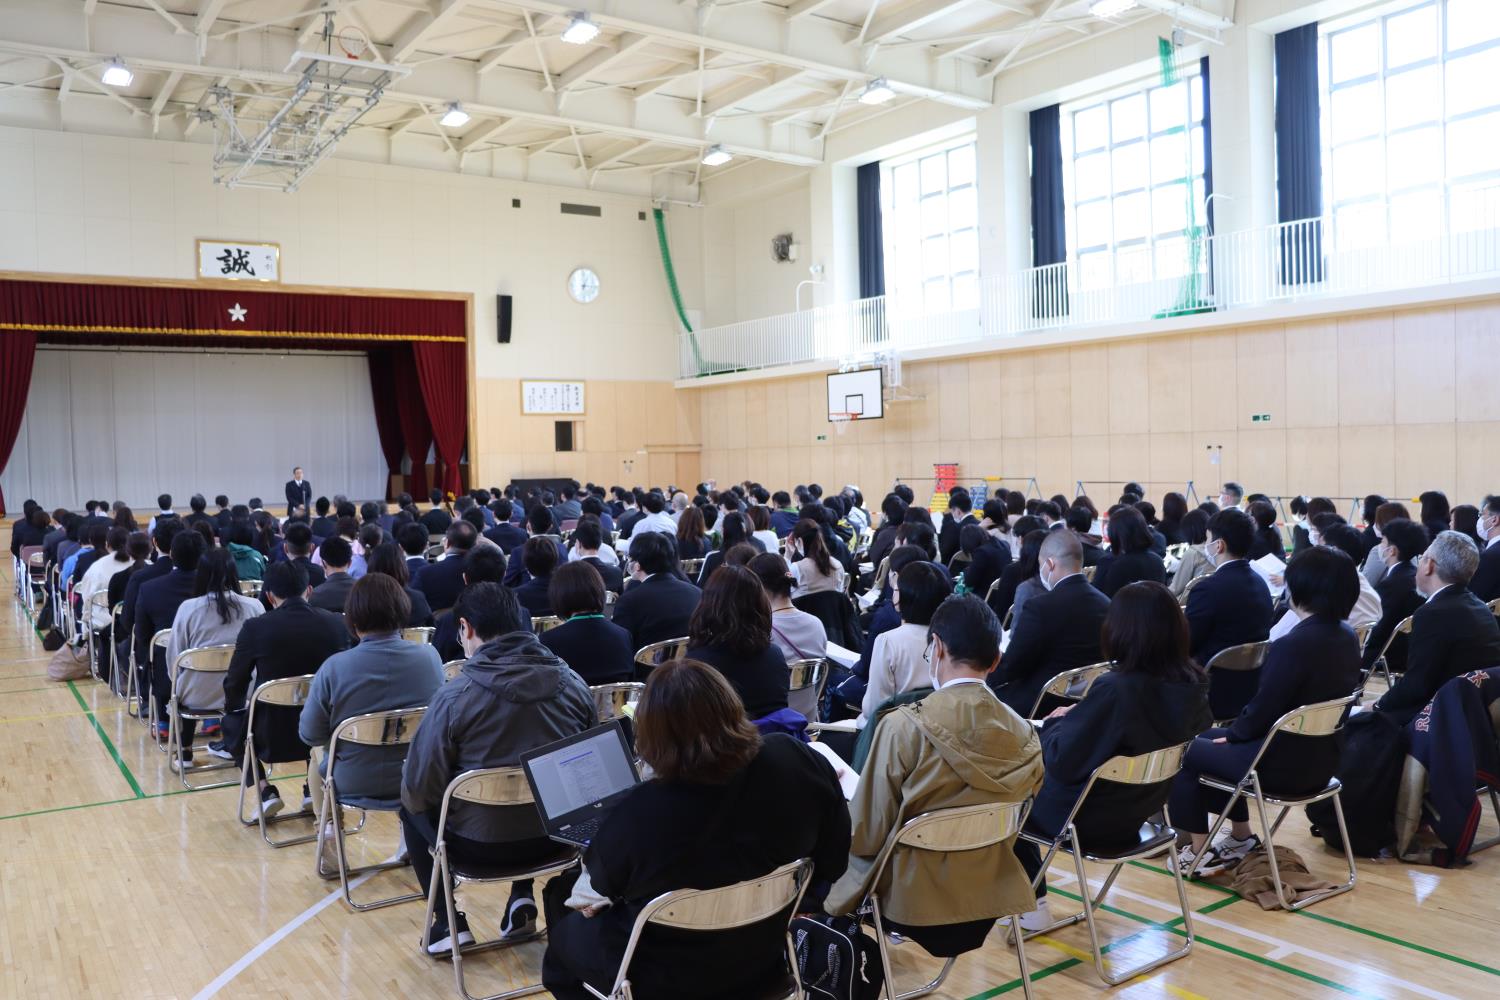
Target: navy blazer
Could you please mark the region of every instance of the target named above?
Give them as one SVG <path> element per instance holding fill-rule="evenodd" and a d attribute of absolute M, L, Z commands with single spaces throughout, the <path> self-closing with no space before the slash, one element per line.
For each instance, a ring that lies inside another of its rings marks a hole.
<path fill-rule="evenodd" d="M 1096 572 L 1097 588 L 1108 597 L 1112 597 L 1121 588 L 1131 583 L 1144 581 L 1162 583 L 1166 579 L 1163 559 L 1153 551 L 1147 551 L 1122 554 L 1109 559 L 1107 567 L 1102 564 Z"/>
<path fill-rule="evenodd" d="M 1485 604 L 1461 584 L 1446 588 L 1426 601 L 1413 615 L 1413 629 L 1408 643 L 1406 669 L 1394 685 L 1373 707 L 1387 714 L 1399 725 L 1404 725 L 1419 714 L 1446 681 L 1465 673 L 1500 665 L 1500 626 Z"/>
<path fill-rule="evenodd" d="M 1029 716 L 1037 697 L 1048 681 L 1062 671 L 1101 662 L 1101 629 L 1111 601 L 1079 574 L 1061 581 L 1053 589 L 1028 600 L 1014 623 L 1008 648 L 1002 653 L 999 665 L 987 680 L 1000 699 L 1024 717 Z"/>
<path fill-rule="evenodd" d="M 452 608 L 463 586 L 463 568 L 468 554 L 455 552 L 426 566 L 412 585 L 425 595 L 430 607 L 435 610 Z"/>
<path fill-rule="evenodd" d="M 552 612 L 548 591 L 551 576 L 539 578 L 531 578 L 514 589 L 515 596 L 522 607 L 533 617 L 550 616 Z"/>
<path fill-rule="evenodd" d="M 701 597 L 701 591 L 691 582 L 669 574 L 657 574 L 626 589 L 616 603 L 612 622 L 628 631 L 635 651 L 654 642 L 688 636 L 688 623 Z"/>
<path fill-rule="evenodd" d="M 1500 596 L 1500 542 L 1483 548 L 1477 570 L 1468 585 L 1469 590 L 1481 601 L 1487 602 Z"/>
<path fill-rule="evenodd" d="M 142 585 L 138 595 L 135 611 L 134 633 L 137 664 L 144 666 L 149 663 L 150 643 L 153 635 L 158 631 L 171 628 L 177 611 L 181 604 L 192 597 L 195 589 L 196 571 L 174 570 Z M 144 575 L 144 569 L 136 577 Z"/>
<path fill-rule="evenodd" d="M 964 584 L 967 590 L 984 600 L 991 584 L 998 579 L 1012 562 L 1011 552 L 1008 545 L 992 538 L 972 553 L 969 563 L 963 571 Z"/>
<path fill-rule="evenodd" d="M 139 599 L 140 589 L 143 585 L 163 576 L 173 569 L 171 557 L 164 556 L 142 567 L 131 575 L 125 586 L 124 605 L 121 615 L 122 628 L 133 631 Z"/>
<path fill-rule="evenodd" d="M 1186 609 L 1190 633 L 1190 655 L 1205 668 L 1214 655 L 1232 646 L 1263 641 L 1268 638 L 1273 616 L 1272 600 L 1266 583 L 1244 559 L 1224 563 L 1191 589 Z M 1258 672 L 1210 672 L 1211 694 L 1209 699 L 1216 719 L 1236 717 L 1254 694 L 1258 680 Z"/>
<path fill-rule="evenodd" d="M 604 618 L 586 615 L 572 618 L 563 624 L 545 632 L 539 637 L 541 642 L 564 661 L 590 685 L 629 681 L 633 679 L 635 650 L 628 632 Z"/>
<path fill-rule="evenodd" d="M 484 536 L 500 548 L 503 553 L 509 555 L 512 550 L 524 544 L 528 537 L 524 528 L 510 522 L 504 522 L 484 532 Z"/>

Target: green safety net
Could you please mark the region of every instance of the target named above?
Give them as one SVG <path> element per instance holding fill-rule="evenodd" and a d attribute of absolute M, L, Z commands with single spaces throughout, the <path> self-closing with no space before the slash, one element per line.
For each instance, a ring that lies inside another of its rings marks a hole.
<path fill-rule="evenodd" d="M 703 363 L 696 337 L 683 305 L 668 245 L 664 222 L 664 214 L 661 208 L 657 207 L 652 210 L 665 275 L 676 312 L 683 327 L 689 337 L 689 342 L 693 353 L 695 367 L 700 373 L 703 369 Z"/>
<path fill-rule="evenodd" d="M 1158 318 L 1214 311 L 1214 307 L 1207 295 L 1207 276 L 1203 267 L 1205 247 L 1204 242 L 1205 229 L 1197 223 L 1194 193 L 1192 164 L 1191 142 L 1185 145 L 1186 175 L 1188 179 L 1185 183 L 1186 215 L 1185 235 L 1188 242 L 1188 254 L 1186 273 L 1174 304 L 1154 315 Z M 1162 36 L 1158 41 L 1161 85 L 1168 86 L 1176 84 L 1181 78 L 1176 62 L 1176 48 L 1171 39 Z"/>

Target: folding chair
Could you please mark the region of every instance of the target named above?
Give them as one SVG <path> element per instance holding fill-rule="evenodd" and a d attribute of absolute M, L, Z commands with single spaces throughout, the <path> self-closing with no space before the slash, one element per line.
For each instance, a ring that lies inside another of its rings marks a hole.
<path fill-rule="evenodd" d="M 261 598 L 263 587 L 263 580 L 241 580 L 239 583 L 239 590 L 242 595 L 250 598 L 257 599 Z"/>
<path fill-rule="evenodd" d="M 1375 622 L 1367 622 L 1352 626 L 1362 655 L 1369 639 L 1377 623 Z"/>
<path fill-rule="evenodd" d="M 789 675 L 788 707 L 800 713 L 811 722 L 819 721 L 819 708 L 828 672 L 828 664 L 825 658 L 808 658 L 788 661 Z"/>
<path fill-rule="evenodd" d="M 681 637 L 648 644 L 637 651 L 634 657 L 637 678 L 645 678 L 655 666 L 682 656 L 688 647 L 689 637 Z"/>
<path fill-rule="evenodd" d="M 182 745 L 182 720 L 205 721 L 220 718 L 224 710 L 223 678 L 227 673 L 235 647 L 232 643 L 187 649 L 180 652 L 169 667 L 172 696 L 167 705 L 169 732 L 167 748 L 170 767 L 177 771 L 184 787 L 193 790 L 231 786 L 232 780 L 193 785 L 188 779 L 188 774 L 234 768 L 232 762 L 222 761 L 206 764 L 186 764 L 181 760 L 183 751 L 192 749 Z M 179 692 L 197 675 L 213 675 L 213 688 L 216 693 L 211 704 L 191 707 L 183 705 Z"/>
<path fill-rule="evenodd" d="M 1185 607 L 1188 603 L 1190 592 L 1204 580 L 1208 578 L 1212 574 L 1206 573 L 1199 576 L 1195 577 L 1186 584 L 1179 598 L 1179 604 Z"/>
<path fill-rule="evenodd" d="M 154 736 L 158 713 L 157 696 L 154 681 L 154 661 L 159 649 L 164 659 L 171 636 L 171 629 L 161 629 L 153 635 L 148 648 L 149 662 L 144 666 L 148 678 L 147 685 L 149 689 L 148 698 L 148 711 L 145 723 L 152 731 Z M 158 747 L 165 755 L 168 751 L 168 746 L 157 740 Z"/>
<path fill-rule="evenodd" d="M 445 662 L 443 665 L 445 683 L 454 679 L 460 674 L 462 666 L 467 662 L 463 657 Z"/>
<path fill-rule="evenodd" d="M 1199 776 L 1199 784 L 1231 794 L 1207 837 L 1211 844 L 1239 798 L 1253 799 L 1264 834 L 1263 843 L 1269 862 L 1279 904 L 1284 910 L 1295 911 L 1327 898 L 1349 891 L 1356 885 L 1357 869 L 1350 845 L 1340 799 L 1341 782 L 1332 776 L 1323 788 L 1314 792 L 1292 795 L 1267 792 L 1262 785 L 1256 767 L 1276 736 L 1282 732 L 1307 737 L 1330 737 L 1341 729 L 1346 712 L 1358 697 L 1357 692 L 1344 697 L 1293 709 L 1285 714 L 1271 727 L 1243 778 L 1234 783 L 1208 775 Z M 1274 834 L 1292 807 L 1307 805 L 1332 798 L 1347 865 L 1347 879 L 1344 884 L 1312 894 L 1295 902 L 1289 902 L 1284 893 L 1273 843 Z M 1281 810 L 1274 824 L 1269 822 L 1266 805 L 1279 806 Z M 1196 872 L 1201 857 L 1195 863 L 1190 876 Z"/>
<path fill-rule="evenodd" d="M 1366 671 L 1362 679 L 1361 689 L 1367 683 L 1370 675 L 1377 668 L 1382 672 L 1388 688 L 1392 685 L 1393 681 L 1387 658 L 1388 652 L 1398 635 L 1410 636 L 1413 628 L 1413 616 L 1408 616 L 1400 621 L 1393 629 L 1383 645 L 1377 658 L 1370 671 Z M 1490 603 L 1493 611 L 1494 604 L 1499 601 Z"/>
<path fill-rule="evenodd" d="M 1500 598 L 1495 599 L 1487 602 L 1487 606 L 1493 615 L 1500 616 Z"/>
<path fill-rule="evenodd" d="M 1095 578 L 1097 570 L 1097 566 L 1086 566 L 1082 568 L 1082 574 L 1087 582 L 1092 584 Z"/>
<path fill-rule="evenodd" d="M 991 803 L 929 811 L 909 819 L 890 835 L 875 863 L 871 885 L 878 885 L 896 847 L 942 853 L 958 853 L 985 849 L 1010 851 L 1006 841 L 1018 834 L 1031 807 L 1028 800 L 1012 803 Z M 929 994 L 940 988 L 956 961 L 956 957 L 947 958 L 937 977 L 921 987 L 899 993 L 895 989 L 888 944 L 878 892 L 871 891 L 860 910 L 872 916 L 885 979 L 884 992 L 887 1000 L 909 1000 Z M 1017 938 L 1016 946 L 1024 997 L 1032 997 L 1024 940 Z"/>
<path fill-rule="evenodd" d="M 111 613 L 107 592 L 101 591 L 91 595 L 83 614 L 90 664 L 90 673 L 97 678 L 101 669 L 105 670 L 105 676 L 101 678 L 107 682 L 110 680 L 110 670 L 107 662 L 102 664 L 98 654 L 98 636 L 94 624 L 94 610 L 100 610 L 107 615 Z"/>
<path fill-rule="evenodd" d="M 1049 695 L 1061 698 L 1073 702 L 1080 702 L 1086 697 L 1094 682 L 1113 668 L 1111 660 L 1064 671 L 1052 677 L 1038 694 L 1030 712 L 1028 718 L 1035 719 L 1039 717 L 1040 708 Z"/>
<path fill-rule="evenodd" d="M 604 723 L 627 716 L 626 708 L 637 703 L 646 685 L 639 682 L 618 682 L 589 687 L 594 699 L 599 723 Z"/>
<path fill-rule="evenodd" d="M 998 591 L 1000 586 L 1001 580 L 997 577 L 988 587 L 984 596 L 984 602 L 988 605 L 990 601 Z"/>
<path fill-rule="evenodd" d="M 1168 825 L 1159 827 L 1143 822 L 1136 844 L 1118 851 L 1093 851 L 1081 842 L 1074 822 L 1098 782 L 1139 786 L 1157 785 L 1158 800 L 1142 802 L 1152 812 L 1164 804 L 1172 781 L 1180 770 L 1189 744 L 1185 743 L 1135 756 L 1113 756 L 1094 770 L 1057 836 L 1051 840 L 1023 829 L 1020 837 L 1046 850 L 1033 886 L 1038 886 L 1059 849 L 1072 855 L 1080 893 L 1084 896 L 1082 912 L 1055 921 L 1045 928 L 1023 934 L 1025 938 L 1085 921 L 1088 927 L 1097 974 L 1108 985 L 1117 985 L 1190 953 L 1195 938 L 1182 873 L 1172 864 L 1186 940 L 1183 946 L 1130 969 L 1113 972 L 1106 965 L 1095 915 L 1126 863 L 1171 853 L 1175 849 L 1176 831 Z M 1090 895 L 1085 866 L 1085 861 L 1111 865 L 1111 870 L 1096 894 Z"/>
<path fill-rule="evenodd" d="M 258 705 L 299 708 L 306 703 L 313 675 L 309 674 L 271 680 L 255 688 L 251 695 L 247 718 L 241 783 L 237 809 L 237 815 L 244 826 L 259 825 L 262 837 L 269 846 L 278 848 L 310 842 L 317 839 L 316 830 L 309 834 L 282 840 L 273 840 L 269 834 L 269 825 L 303 817 L 301 813 L 267 819 L 262 811 L 257 810 L 257 818 L 246 819 L 244 812 L 247 789 L 258 789 L 260 780 L 267 780 L 270 776 L 256 756 L 254 739 Z"/>
<path fill-rule="evenodd" d="M 812 862 L 807 858 L 781 866 L 763 877 L 720 888 L 705 890 L 683 889 L 661 894 L 646 905 L 637 916 L 612 987 L 606 995 L 585 982 L 583 987 L 598 1000 L 635 1000 L 636 995 L 629 980 L 630 967 L 647 925 L 701 933 L 736 929 L 775 919 L 788 925 L 811 876 Z M 803 992 L 794 948 L 789 931 L 786 938 L 788 968 L 783 982 L 775 985 L 785 992 L 767 992 L 766 1000 L 801 1000 Z M 725 976 L 734 976 L 734 970 L 725 970 Z"/>
<path fill-rule="evenodd" d="M 431 926 L 440 894 L 450 929 L 457 927 L 456 884 L 510 882 L 540 879 L 560 873 L 577 863 L 580 851 L 568 845 L 555 844 L 556 854 L 543 861 L 521 865 L 456 861 L 448 855 L 445 839 L 450 809 L 455 800 L 472 807 L 533 807 L 534 799 L 522 768 L 515 766 L 471 770 L 457 776 L 449 784 L 443 796 L 432 854 L 434 863 L 423 926 L 424 932 Z M 498 938 L 463 947 L 454 947 L 450 953 L 458 992 L 466 1000 L 504 1000 L 542 992 L 544 988 L 539 982 L 478 999 L 467 991 L 463 967 L 465 956 L 482 951 L 511 947 L 544 936 L 545 928 L 530 935 L 509 939 Z"/>
<path fill-rule="evenodd" d="M 385 861 L 356 868 L 349 868 L 343 825 L 333 821 L 336 806 L 358 809 L 362 815 L 356 831 L 364 826 L 364 813 L 371 811 L 396 812 L 400 807 L 399 798 L 388 800 L 361 799 L 357 802 L 344 802 L 339 799 L 336 781 L 337 751 L 341 743 L 370 747 L 409 746 L 427 710 L 426 705 L 354 716 L 339 723 L 331 735 L 327 751 L 322 800 L 318 819 L 316 871 L 324 879 L 339 878 L 346 902 L 355 910 L 364 911 L 423 898 L 419 891 L 362 903 L 351 898 L 350 879 L 355 876 L 407 866 L 408 860 Z M 338 873 L 323 872 L 321 861 L 323 841 L 331 824 L 333 829 L 338 867 Z"/>
<path fill-rule="evenodd" d="M 696 581 L 701 573 L 705 561 L 702 557 L 697 559 L 684 559 L 680 561 L 681 569 L 684 575 L 691 581 Z"/>
<path fill-rule="evenodd" d="M 111 610 L 110 686 L 113 693 L 127 700 L 127 713 L 133 706 L 129 698 L 129 681 L 121 675 L 121 667 L 119 651 L 122 640 L 129 648 L 131 644 L 129 638 L 121 638 L 124 634 L 121 619 L 124 603 L 120 600 Z"/>
<path fill-rule="evenodd" d="M 1228 647 L 1211 657 L 1206 666 L 1211 686 L 1213 682 L 1213 671 L 1244 672 L 1259 670 L 1263 664 L 1269 647 L 1269 641 L 1261 641 Z M 1224 725 L 1233 720 L 1215 720 L 1215 725 Z"/>
<path fill-rule="evenodd" d="M 553 615 L 547 616 L 533 616 L 531 619 L 531 626 L 534 634 L 540 635 L 551 629 L 563 624 L 563 618 Z"/>
<path fill-rule="evenodd" d="M 405 640 L 420 645 L 433 643 L 435 634 L 435 627 L 426 626 L 403 628 L 400 632 L 400 637 Z"/>

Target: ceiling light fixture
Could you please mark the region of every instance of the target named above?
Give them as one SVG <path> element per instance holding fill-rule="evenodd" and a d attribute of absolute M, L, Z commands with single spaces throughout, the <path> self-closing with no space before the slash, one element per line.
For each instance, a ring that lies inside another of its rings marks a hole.
<path fill-rule="evenodd" d="M 866 105 L 878 105 L 883 104 L 895 97 L 896 93 L 890 86 L 885 77 L 879 77 L 869 82 L 858 98 L 859 102 Z"/>
<path fill-rule="evenodd" d="M 1115 17 L 1139 6 L 1138 0 L 1093 0 L 1089 8 L 1089 13 L 1093 16 L 1106 19 Z"/>
<path fill-rule="evenodd" d="M 713 167 L 727 163 L 733 159 L 733 154 L 728 151 L 720 144 L 715 144 L 704 153 L 701 159 L 702 165 Z"/>
<path fill-rule="evenodd" d="M 568 25 L 561 34 L 562 41 L 577 45 L 587 44 L 596 38 L 600 31 L 599 26 L 592 22 L 585 13 L 580 12 L 573 15 Z"/>
<path fill-rule="evenodd" d="M 120 58 L 117 56 L 108 63 L 103 71 L 101 79 L 104 84 L 115 87 L 127 87 L 133 82 L 133 73 Z"/>
<path fill-rule="evenodd" d="M 442 126 L 450 128 L 463 127 L 470 119 L 470 115 L 463 110 L 459 102 L 451 102 L 439 121 Z"/>

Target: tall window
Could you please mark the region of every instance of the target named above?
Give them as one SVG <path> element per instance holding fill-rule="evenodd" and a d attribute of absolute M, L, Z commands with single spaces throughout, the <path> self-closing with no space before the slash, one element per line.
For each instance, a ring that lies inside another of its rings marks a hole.
<path fill-rule="evenodd" d="M 927 312 L 978 307 L 978 233 L 974 136 L 969 136 L 907 157 L 890 161 L 882 184 L 887 295 Z"/>
<path fill-rule="evenodd" d="M 1405 242 L 1436 237 L 1445 230 L 1460 231 L 1488 224 L 1481 189 L 1500 184 L 1500 14 L 1496 0 L 1432 0 L 1387 8 L 1383 14 L 1324 25 L 1320 75 L 1323 83 L 1324 195 L 1334 217 L 1335 238 L 1342 247 Z"/>
<path fill-rule="evenodd" d="M 1186 237 L 1191 227 L 1205 224 L 1204 151 L 1202 80 L 1195 68 L 1172 85 L 1158 85 L 1063 108 L 1062 144 L 1069 257 L 1078 263 L 1084 284 L 1137 281 L 1181 274 L 1187 264 Z M 1134 247 L 1153 248 L 1147 251 L 1110 256 L 1110 252 Z"/>

